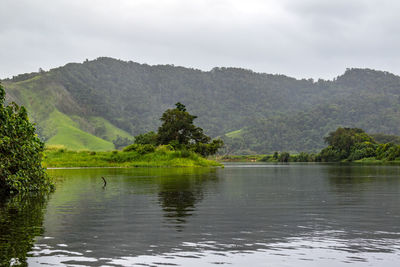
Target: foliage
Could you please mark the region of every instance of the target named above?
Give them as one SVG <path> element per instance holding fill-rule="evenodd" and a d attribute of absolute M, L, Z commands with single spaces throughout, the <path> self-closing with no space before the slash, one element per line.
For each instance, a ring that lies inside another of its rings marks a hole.
<path fill-rule="evenodd" d="M 137 144 L 142 144 L 142 145 L 146 144 L 150 144 L 156 146 L 158 142 L 158 134 L 152 131 L 150 131 L 150 132 L 142 134 L 135 136 L 135 140 L 134 143 Z"/>
<path fill-rule="evenodd" d="M 364 142 L 375 142 L 372 137 L 371 137 L 361 129 L 357 128 L 343 128 L 339 127 L 336 131 L 332 132 L 326 137 L 324 139 L 326 143 L 334 149 L 342 152 L 348 155 L 351 151 L 354 146 Z"/>
<path fill-rule="evenodd" d="M 185 107 L 180 102 L 176 103 L 176 108 L 167 110 L 163 113 L 161 118 L 162 124 L 158 130 L 158 142 L 161 144 L 168 144 L 174 142 L 178 145 L 186 146 L 192 143 L 196 143 L 204 141 L 209 142 L 209 137 L 205 136 L 200 128 L 195 126 L 193 122 L 196 117 L 192 115 L 187 112 Z"/>
<path fill-rule="evenodd" d="M 290 158 L 290 154 L 287 152 L 283 152 L 279 155 L 278 160 L 280 162 L 288 162 Z"/>
<path fill-rule="evenodd" d="M 369 157 L 374 156 L 375 150 L 375 142 L 371 136 L 370 136 L 361 129 L 357 128 L 343 128 L 339 127 L 336 131 L 330 132 L 328 136 L 324 138 L 325 141 L 329 146 L 320 152 L 322 161 L 338 161 L 347 159 L 351 161 L 360 159 L 364 157 Z"/>
<path fill-rule="evenodd" d="M 34 245 L 36 236 L 43 235 L 44 231 L 43 224 L 43 214 L 46 206 L 48 194 L 42 192 L 33 194 L 23 193 L 8 197 L 4 199 L 0 196 L 0 266 L 27 266 L 27 258 L 28 254 L 32 249 Z"/>
<path fill-rule="evenodd" d="M 193 151 L 205 157 L 216 154 L 219 148 L 221 148 L 223 145 L 223 141 L 220 139 L 216 139 L 209 143 L 200 143 L 202 142 L 196 143 L 193 147 Z"/>
<path fill-rule="evenodd" d="M 116 149 L 120 149 L 125 147 L 132 143 L 133 142 L 132 139 L 126 137 L 122 137 L 118 135 L 116 139 L 112 141 L 114 142 L 113 143 Z"/>
<path fill-rule="evenodd" d="M 270 157 L 270 155 L 226 155 L 218 157 L 218 160 L 222 161 L 231 162 L 249 162 L 264 161 L 268 161 L 268 160 Z"/>
<path fill-rule="evenodd" d="M 377 144 L 371 136 L 366 133 L 361 129 L 355 128 L 343 128 L 339 127 L 336 131 L 331 132 L 325 139 L 328 144 L 328 146 L 321 150 L 320 153 L 312 153 L 302 152 L 298 154 L 290 154 L 287 152 L 278 153 L 276 150 L 273 154 L 266 155 L 261 158 L 257 158 L 254 156 L 225 156 L 221 157 L 221 160 L 226 161 L 244 161 L 251 158 L 254 159 L 267 162 L 340 162 L 353 161 L 367 163 L 376 163 L 390 161 L 400 161 L 400 146 L 393 143 Z"/>
<path fill-rule="evenodd" d="M 42 153 L 44 149 L 44 145 L 40 140 L 35 133 L 35 126 L 29 122 L 26 109 L 13 103 L 7 106 L 4 105 L 5 97 L 5 91 L 0 84 L 0 189 L 6 193 L 10 193 L 28 191 L 48 190 L 52 185 L 50 179 L 45 172 L 41 165 Z"/>
<path fill-rule="evenodd" d="M 400 157 L 400 145 L 396 145 L 392 143 L 387 143 L 385 144 L 379 144 L 376 150 L 376 158 L 380 160 L 385 159 L 390 161 Z"/>
<path fill-rule="evenodd" d="M 312 153 L 311 154 L 304 152 L 302 152 L 297 155 L 291 155 L 291 161 L 298 162 L 316 162 L 320 161 L 319 157 L 320 156 Z"/>
<path fill-rule="evenodd" d="M 68 151 L 53 150 L 45 151 L 44 165 L 48 167 L 198 167 L 221 166 L 220 164 L 214 161 L 208 160 L 191 151 L 185 150 L 172 150 L 167 146 L 161 146 L 156 148 L 153 152 L 143 153 L 144 147 L 152 145 L 142 145 L 134 144 L 131 146 L 140 146 L 140 148 L 124 152 L 115 151 L 111 152 L 100 152 L 92 153 L 89 151 Z"/>
<path fill-rule="evenodd" d="M 378 134 L 371 134 L 371 138 L 372 136 L 376 142 L 382 144 L 388 143 L 392 143 L 395 144 L 400 145 L 400 136 L 384 134 L 380 133 Z"/>
<path fill-rule="evenodd" d="M 372 137 L 366 133 L 362 129 L 354 128 L 343 128 L 339 127 L 336 131 L 331 132 L 325 139 L 328 144 L 328 146 L 321 150 L 320 153 L 309 153 L 303 152 L 291 155 L 286 152 L 279 153 L 275 152 L 271 155 L 266 155 L 260 161 L 279 162 L 335 162 L 346 161 L 369 162 L 374 163 L 384 161 L 392 161 L 400 159 L 400 145 L 396 145 L 392 143 L 381 144 L 377 144 Z"/>
<path fill-rule="evenodd" d="M 178 149 L 187 149 L 192 150 L 204 156 L 212 155 L 216 153 L 219 148 L 223 146 L 223 141 L 219 139 L 211 141 L 211 138 L 203 133 L 203 129 L 194 125 L 193 122 L 196 116 L 189 114 L 186 110 L 186 108 L 181 102 L 176 103 L 176 108 L 166 110 L 161 117 L 162 125 L 158 128 L 157 140 L 159 144 L 164 145 L 169 144 Z M 149 133 L 146 135 L 154 136 L 154 134 Z"/>
<path fill-rule="evenodd" d="M 128 152 L 135 151 L 140 154 L 143 155 L 149 153 L 151 153 L 155 151 L 155 146 L 151 144 L 131 144 L 123 149 L 123 152 Z"/>
<path fill-rule="evenodd" d="M 294 79 L 283 75 L 270 75 L 237 68 L 215 68 L 210 71 L 204 71 L 167 65 L 152 66 L 108 58 L 100 58 L 80 64 L 69 64 L 42 74 L 36 73 L 20 76 L 4 82 L 9 91 L 9 98 L 26 106 L 40 130 L 40 136 L 45 140 L 51 140 L 53 144 L 68 142 L 79 148 L 94 149 L 88 145 L 97 141 L 96 147 L 100 147 L 99 139 L 87 138 L 82 143 L 81 132 L 86 132 L 93 137 L 98 137 L 106 141 L 101 147 L 112 146 L 111 141 L 116 139 L 116 134 L 129 138 L 136 135 L 157 130 L 160 125 L 158 118 L 161 113 L 178 101 L 190 105 L 190 111 L 200 117 L 196 121 L 206 134 L 214 138 L 220 136 L 226 145 L 223 153 L 270 153 L 274 151 L 309 152 L 317 152 L 324 147 L 323 137 L 340 126 L 361 128 L 370 133 L 400 134 L 400 100 L 399 95 L 400 77 L 386 72 L 364 69 L 349 69 L 343 74 L 331 81 L 319 80 Z M 91 121 L 92 117 L 102 117 L 115 134 L 106 134 L 107 126 Z M 64 115 L 60 121 L 60 116 L 52 116 L 54 110 Z M 123 136 L 121 130 L 131 136 Z M 72 124 L 68 119 L 80 123 Z"/>
<path fill-rule="evenodd" d="M 377 144 L 371 142 L 365 141 L 366 142 L 359 143 L 354 145 L 349 156 L 348 155 L 348 160 L 351 161 L 359 160 L 365 158 L 375 157 L 376 155 Z"/>
<path fill-rule="evenodd" d="M 319 155 L 322 161 L 328 162 L 347 161 L 357 161 L 367 159 L 372 159 L 392 161 L 400 157 L 400 145 L 396 145 L 392 143 L 381 144 L 377 144 L 373 138 L 362 130 L 357 128 L 338 128 L 335 132 L 331 132 L 325 139 L 329 146 L 322 150 Z"/>
<path fill-rule="evenodd" d="M 333 148 L 332 146 L 329 146 L 321 150 L 320 155 L 322 163 L 323 162 L 337 162 L 343 160 L 341 159 L 345 159 L 346 155 L 342 152 L 338 150 Z"/>

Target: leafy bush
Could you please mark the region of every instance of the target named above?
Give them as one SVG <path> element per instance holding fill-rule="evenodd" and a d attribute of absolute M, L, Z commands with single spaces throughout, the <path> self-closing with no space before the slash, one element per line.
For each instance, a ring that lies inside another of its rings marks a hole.
<path fill-rule="evenodd" d="M 400 157 L 400 146 L 393 146 L 388 150 L 387 155 L 387 160 L 391 161 L 396 159 L 396 158 Z"/>
<path fill-rule="evenodd" d="M 306 162 L 310 161 L 310 155 L 308 153 L 302 152 L 298 155 L 297 154 L 296 161 L 299 162 Z"/>
<path fill-rule="evenodd" d="M 44 143 L 42 143 L 35 133 L 35 128 L 33 124 L 29 122 L 26 109 L 13 103 L 7 106 L 4 105 L 5 97 L 5 91 L 0 84 L 0 189 L 6 193 L 10 193 L 26 191 L 32 191 L 47 190 L 53 187 L 50 179 L 41 165 L 42 153 L 44 150 Z"/>
<path fill-rule="evenodd" d="M 157 142 L 158 134 L 152 131 L 150 131 L 150 132 L 142 134 L 135 136 L 135 140 L 134 143 L 137 144 L 143 144 L 141 145 L 150 144 L 156 146 L 157 144 Z"/>
<path fill-rule="evenodd" d="M 358 159 L 374 157 L 376 156 L 376 151 L 377 145 L 373 143 L 369 142 L 364 142 L 362 143 L 356 144 L 352 149 L 351 153 L 348 158 L 349 161 L 360 160 Z"/>
<path fill-rule="evenodd" d="M 157 147 L 156 150 L 157 152 L 161 154 L 165 154 L 169 152 L 174 150 L 174 148 L 170 145 L 161 145 Z"/>
<path fill-rule="evenodd" d="M 376 150 L 376 158 L 381 160 L 382 159 L 388 159 L 390 154 L 393 154 L 395 146 L 393 143 L 388 143 L 386 144 L 379 144 Z M 393 155 L 392 156 L 391 158 L 393 158 Z"/>
<path fill-rule="evenodd" d="M 136 151 L 138 146 L 140 145 L 136 144 L 132 144 L 130 145 L 129 145 L 122 149 L 124 150 L 121 151 L 126 152 Z"/>
<path fill-rule="evenodd" d="M 345 155 L 338 150 L 336 150 L 331 146 L 329 146 L 325 148 L 320 152 L 321 161 L 326 162 L 335 162 L 340 161 L 343 157 Z"/>
<path fill-rule="evenodd" d="M 189 158 L 191 156 L 191 152 L 189 150 L 183 149 L 182 151 L 181 149 L 181 154 L 180 154 L 182 158 Z"/>
<path fill-rule="evenodd" d="M 260 161 L 267 162 L 272 160 L 272 156 L 271 155 L 267 155 L 263 157 L 260 159 Z"/>
<path fill-rule="evenodd" d="M 283 152 L 279 155 L 278 160 L 280 162 L 288 162 L 290 158 L 290 154 L 287 152 Z"/>
<path fill-rule="evenodd" d="M 155 147 L 153 145 L 149 144 L 143 144 L 145 145 L 137 144 L 133 144 L 128 146 L 123 149 L 123 152 L 129 152 L 134 151 L 142 155 L 144 154 L 151 153 L 155 151 Z"/>
<path fill-rule="evenodd" d="M 214 155 L 218 150 L 219 148 L 223 146 L 223 141 L 220 139 L 215 139 L 210 143 L 198 143 L 193 145 L 193 151 L 205 157 L 210 155 Z"/>

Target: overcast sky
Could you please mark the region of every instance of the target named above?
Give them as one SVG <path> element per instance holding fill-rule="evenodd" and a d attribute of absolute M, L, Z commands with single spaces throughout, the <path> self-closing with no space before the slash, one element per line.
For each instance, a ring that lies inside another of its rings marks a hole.
<path fill-rule="evenodd" d="M 400 1 L 396 0 L 0 0 L 0 79 L 22 73 L 36 71 L 40 68 L 47 70 L 73 62 L 81 62 L 103 56 L 151 64 L 171 64 L 208 70 L 217 66 L 248 68 L 258 72 L 278 73 L 300 78 L 320 78 L 331 79 L 343 73 L 347 67 L 373 68 L 400 74 Z"/>

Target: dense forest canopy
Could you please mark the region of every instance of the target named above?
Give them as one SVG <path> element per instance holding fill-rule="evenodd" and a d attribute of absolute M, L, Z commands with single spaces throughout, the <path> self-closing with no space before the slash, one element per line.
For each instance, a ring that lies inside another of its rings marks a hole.
<path fill-rule="evenodd" d="M 324 137 L 338 127 L 357 127 L 374 134 L 400 135 L 400 77 L 386 72 L 364 69 L 347 69 L 344 74 L 331 81 L 306 79 L 299 80 L 282 75 L 263 74 L 237 68 L 215 68 L 210 71 L 204 71 L 168 65 L 153 66 L 107 58 L 100 58 L 83 63 L 73 63 L 45 72 L 30 74 L 25 74 L 3 81 L 10 99 L 27 106 L 32 118 L 38 124 L 40 137 L 49 144 L 63 143 L 67 145 L 92 149 L 114 149 L 114 140 L 132 140 L 133 136 L 151 131 L 156 131 L 160 125 L 159 119 L 164 110 L 171 108 L 178 101 L 184 103 L 189 113 L 198 115 L 197 124 L 211 137 L 222 137 L 226 146 L 223 153 L 270 153 L 276 151 L 318 151 L 324 147 Z"/>

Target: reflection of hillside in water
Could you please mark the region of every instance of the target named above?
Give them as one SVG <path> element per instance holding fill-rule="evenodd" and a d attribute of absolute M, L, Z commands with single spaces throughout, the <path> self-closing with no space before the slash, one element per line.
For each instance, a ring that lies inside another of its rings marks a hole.
<path fill-rule="evenodd" d="M 344 164 L 341 167 L 333 166 L 327 169 L 327 173 L 329 176 L 329 180 L 331 185 L 335 186 L 337 190 L 348 190 L 350 191 L 354 189 L 356 191 L 363 187 L 367 188 L 379 184 L 384 184 L 388 185 L 397 183 L 400 173 L 398 166 L 368 166 Z"/>
<path fill-rule="evenodd" d="M 343 239 L 359 241 L 361 236 L 370 241 L 371 246 L 375 242 L 381 238 L 395 238 L 396 241 L 399 236 L 400 226 L 397 222 L 400 217 L 400 198 L 398 197 L 400 192 L 400 170 L 399 166 L 389 166 L 351 165 L 345 164 L 339 167 L 337 166 L 332 166 L 326 170 L 330 187 L 329 193 L 332 197 L 331 202 L 327 206 L 326 219 L 338 229 L 342 230 L 341 235 Z M 363 251 L 368 250 L 368 246 L 363 247 L 355 241 L 351 249 Z M 381 245 L 381 251 L 386 250 Z"/>
<path fill-rule="evenodd" d="M 27 253 L 31 251 L 34 244 L 35 237 L 43 234 L 43 212 L 48 198 L 44 195 L 39 194 L 35 195 L 21 194 L 16 196 L 8 198 L 0 198 L 0 266 L 8 266 L 12 265 L 27 266 Z"/>

